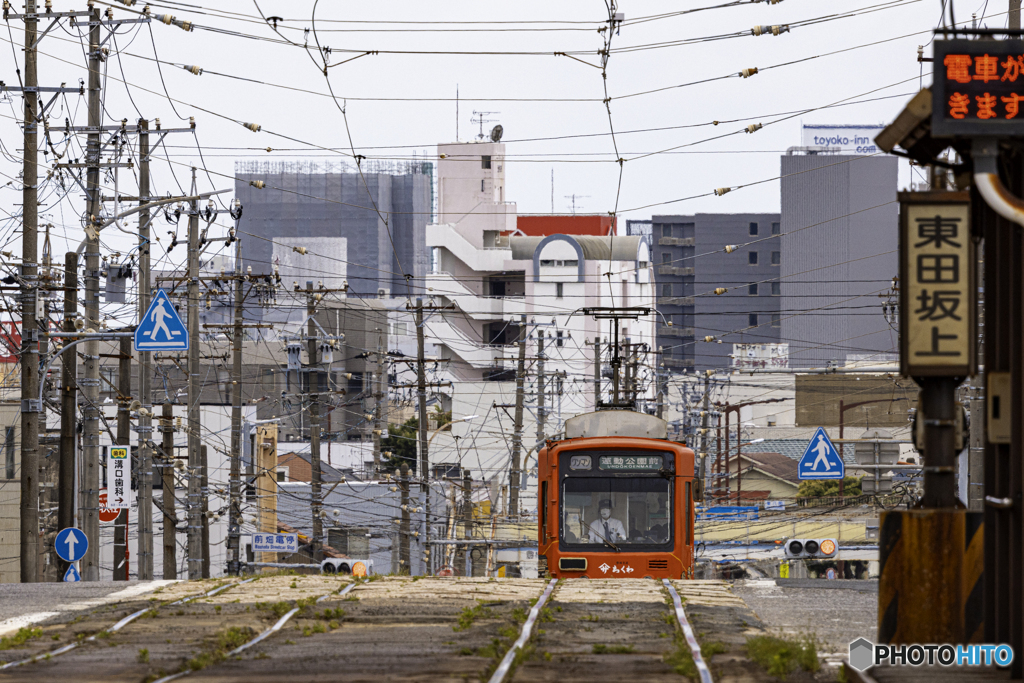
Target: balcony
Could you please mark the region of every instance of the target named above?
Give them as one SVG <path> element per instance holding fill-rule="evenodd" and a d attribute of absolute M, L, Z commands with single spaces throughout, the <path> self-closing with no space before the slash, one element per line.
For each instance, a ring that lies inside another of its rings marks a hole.
<path fill-rule="evenodd" d="M 691 247 L 695 246 L 694 242 L 695 242 L 694 238 L 661 237 L 658 240 L 658 246 L 670 246 Z"/>
<path fill-rule="evenodd" d="M 678 337 L 683 338 L 688 337 L 692 338 L 694 335 L 694 328 L 690 327 L 671 327 L 659 325 L 657 329 L 657 335 L 661 336 Z"/>
<path fill-rule="evenodd" d="M 662 305 L 675 306 L 694 306 L 695 304 L 694 297 L 690 296 L 679 296 L 675 297 L 662 297 L 658 299 L 658 303 Z"/>
<path fill-rule="evenodd" d="M 663 275 L 680 276 L 685 277 L 694 275 L 694 268 L 690 267 L 679 267 L 667 265 L 658 265 L 658 274 Z"/>

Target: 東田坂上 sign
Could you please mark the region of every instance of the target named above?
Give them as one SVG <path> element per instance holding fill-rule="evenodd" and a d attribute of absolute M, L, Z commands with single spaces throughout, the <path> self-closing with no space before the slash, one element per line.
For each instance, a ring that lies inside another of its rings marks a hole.
<path fill-rule="evenodd" d="M 905 376 L 916 377 L 939 376 L 964 377 L 974 375 L 976 338 L 975 317 L 975 250 L 970 228 L 969 192 L 924 192 L 920 193 L 900 193 L 900 315 L 901 371 Z"/>
<path fill-rule="evenodd" d="M 933 54 L 934 66 L 932 93 L 932 135 L 940 137 L 959 136 L 985 136 L 1008 137 L 1024 135 L 1024 113 L 1020 104 L 1024 99 L 1024 42 L 1017 40 L 957 40 L 935 41 Z"/>

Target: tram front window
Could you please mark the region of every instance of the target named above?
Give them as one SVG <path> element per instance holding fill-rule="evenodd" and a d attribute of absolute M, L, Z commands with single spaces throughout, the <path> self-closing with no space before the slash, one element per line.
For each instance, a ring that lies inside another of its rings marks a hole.
<path fill-rule="evenodd" d="M 563 502 L 562 541 L 569 544 L 626 545 L 663 545 L 671 540 L 671 509 L 670 482 L 660 477 L 626 478 L 571 477 L 563 480 Z"/>

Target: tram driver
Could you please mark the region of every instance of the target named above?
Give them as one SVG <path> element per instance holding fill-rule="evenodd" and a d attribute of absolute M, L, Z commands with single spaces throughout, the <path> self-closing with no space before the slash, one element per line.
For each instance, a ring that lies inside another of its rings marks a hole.
<path fill-rule="evenodd" d="M 600 518 L 590 524 L 589 539 L 591 543 L 602 543 L 606 541 L 613 543 L 625 541 L 627 537 L 623 523 L 619 520 L 611 517 L 613 505 L 611 499 L 602 499 L 599 504 L 599 510 Z"/>

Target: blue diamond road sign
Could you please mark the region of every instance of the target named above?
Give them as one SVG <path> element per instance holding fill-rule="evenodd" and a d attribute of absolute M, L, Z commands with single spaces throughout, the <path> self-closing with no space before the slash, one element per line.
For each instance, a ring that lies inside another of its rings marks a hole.
<path fill-rule="evenodd" d="M 62 530 L 57 534 L 54 542 L 55 550 L 60 558 L 67 562 L 75 562 L 83 558 L 89 545 L 86 535 L 78 528 L 70 527 Z"/>
<path fill-rule="evenodd" d="M 844 463 L 837 450 L 830 440 L 823 427 L 819 427 L 814 434 L 804 454 L 798 464 L 798 476 L 799 480 L 832 479 L 842 480 L 845 474 Z"/>
<path fill-rule="evenodd" d="M 188 330 L 164 291 L 160 288 L 156 293 L 150 306 L 137 328 L 134 337 L 134 351 L 179 351 L 188 350 L 189 346 Z"/>

